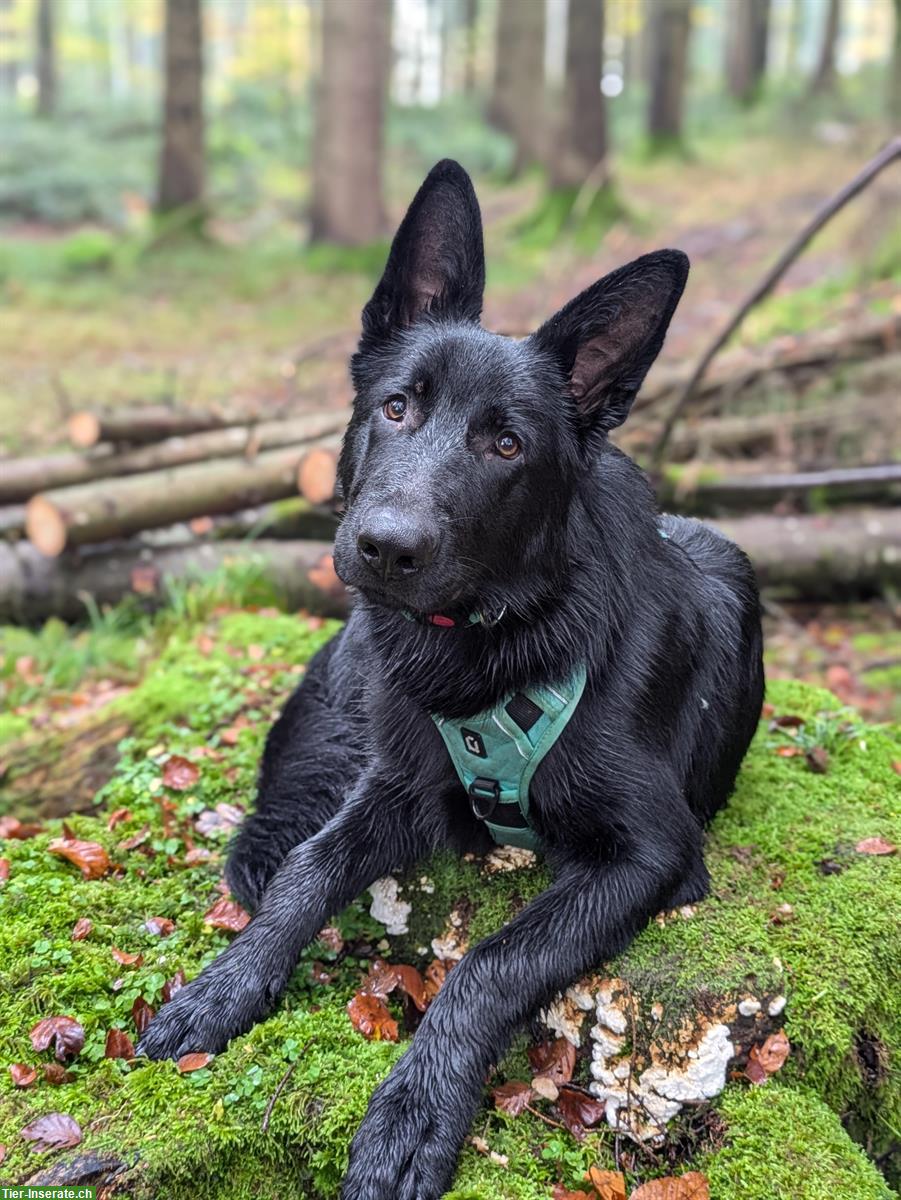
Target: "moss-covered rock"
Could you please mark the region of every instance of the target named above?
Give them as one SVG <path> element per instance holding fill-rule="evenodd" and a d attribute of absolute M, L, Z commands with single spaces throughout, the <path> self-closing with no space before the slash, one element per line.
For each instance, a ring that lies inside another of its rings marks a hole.
<path fill-rule="evenodd" d="M 403 1046 L 366 1041 L 352 1029 L 345 1006 L 376 951 L 402 961 L 448 956 L 497 927 L 543 886 L 543 869 L 495 858 L 491 864 L 440 857 L 399 883 L 403 932 L 389 939 L 364 898 L 339 917 L 345 952 L 319 944 L 306 952 L 279 1011 L 200 1070 L 181 1075 L 173 1063 L 131 1063 L 103 1058 L 109 1028 L 135 1033 L 132 1010 L 139 996 L 155 1006 L 178 969 L 191 977 L 225 945 L 229 935 L 206 924 L 203 916 L 217 899 L 229 810 L 195 828 L 196 817 L 219 804 L 249 804 L 266 726 L 311 654 L 333 627 L 273 613 L 227 613 L 203 624 L 189 611 L 139 686 L 104 710 L 131 730 L 92 811 L 68 816 L 73 836 L 103 844 L 114 868 L 100 880 L 84 880 L 74 865 L 47 852 L 60 822 L 28 840 L 7 839 L 0 850 L 10 867 L 0 898 L 0 1140 L 6 1148 L 0 1181 L 21 1181 L 59 1162 L 65 1175 L 115 1179 L 125 1196 L 278 1197 L 336 1197 L 349 1143 L 375 1084 L 390 1068 Z M 662 1146 L 646 1140 L 624 1152 L 630 1181 L 692 1167 L 708 1173 L 713 1200 L 887 1198 L 887 1182 L 844 1130 L 843 1119 L 868 1146 L 880 1151 L 899 1124 L 899 1026 L 897 913 L 901 908 L 898 856 L 869 856 L 854 849 L 863 837 L 901 838 L 896 761 L 901 748 L 890 732 L 860 727 L 827 692 L 780 683 L 769 698 L 778 713 L 803 718 L 802 728 L 760 729 L 731 806 L 714 822 L 709 855 L 714 891 L 691 911 L 661 916 L 620 960 L 585 983 L 586 993 L 546 1014 L 552 1025 L 580 1042 L 579 1079 L 604 1087 L 599 1072 L 626 1063 L 638 1078 L 651 1065 L 668 1069 L 698 1045 L 699 1031 L 723 1024 L 735 1051 L 713 1103 L 683 1108 L 667 1125 Z M 480 1140 L 465 1148 L 453 1196 L 538 1200 L 558 1181 L 575 1187 L 589 1165 L 613 1165 L 614 1132 L 603 1125 L 581 1142 L 528 1112 L 514 1119 L 485 1107 L 473 1127 Z M 5 1064 L 52 1061 L 32 1048 L 28 1032 L 40 1017 L 73 1016 L 85 1027 L 85 1047 L 68 1066 L 69 1082 L 15 1088 Z M 38 1155 L 19 1135 L 26 1123 L 53 1110 L 71 1114 L 85 1135 L 78 1149 Z M 793 1048 L 785 1067 L 765 1086 L 753 1087 L 740 1073 L 749 1047 L 783 1026 Z M 163 765 L 170 754 L 185 755 L 199 767 L 197 783 L 179 792 L 163 784 Z M 599 1027 L 620 1039 L 601 1063 L 593 1033 L 605 1004 L 625 1015 L 628 1029 L 616 1034 L 616 1015 Z M 803 754 L 782 757 L 781 747 L 828 751 L 828 770 L 816 774 Z M 521 1045 L 501 1066 L 501 1077 L 528 1078 Z M 169 918 L 175 931 L 162 938 L 144 927 L 150 917 Z M 85 940 L 71 940 L 80 917 L 93 922 Z M 143 957 L 130 966 L 117 961 L 114 950 Z M 109 829 L 110 813 L 129 810 Z M 21 737 L 21 716 L 7 731 Z M 553 1122 L 554 1109 L 535 1102 Z"/>

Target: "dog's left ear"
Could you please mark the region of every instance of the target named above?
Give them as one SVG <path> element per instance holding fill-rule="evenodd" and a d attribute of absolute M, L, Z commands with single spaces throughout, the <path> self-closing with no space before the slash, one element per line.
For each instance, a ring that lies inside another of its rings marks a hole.
<path fill-rule="evenodd" d="M 579 414 L 590 427 L 609 430 L 623 424 L 647 372 L 660 351 L 670 321 L 685 286 L 689 268 L 688 257 L 680 251 L 664 250 L 645 255 L 607 275 L 573 299 L 531 336 L 531 343 L 551 353 L 565 372 Z"/>
<path fill-rule="evenodd" d="M 479 320 L 483 299 L 485 272 L 481 214 L 470 177 L 456 161 L 443 159 L 430 172 L 410 206 L 394 238 L 384 273 L 362 315 L 363 335 L 361 350 L 408 326 L 426 313 L 474 322 Z"/>

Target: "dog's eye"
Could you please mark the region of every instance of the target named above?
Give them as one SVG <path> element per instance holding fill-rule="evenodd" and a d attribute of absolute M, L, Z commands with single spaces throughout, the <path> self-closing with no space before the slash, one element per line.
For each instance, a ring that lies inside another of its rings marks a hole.
<path fill-rule="evenodd" d="M 496 439 L 495 448 L 500 456 L 506 459 L 514 459 L 521 453 L 521 445 L 518 439 L 511 433 L 507 431 L 503 433 Z"/>
<path fill-rule="evenodd" d="M 383 412 L 386 418 L 392 421 L 398 422 L 402 420 L 405 414 L 407 407 L 407 402 L 404 396 L 398 395 L 390 397 L 383 406 Z"/>

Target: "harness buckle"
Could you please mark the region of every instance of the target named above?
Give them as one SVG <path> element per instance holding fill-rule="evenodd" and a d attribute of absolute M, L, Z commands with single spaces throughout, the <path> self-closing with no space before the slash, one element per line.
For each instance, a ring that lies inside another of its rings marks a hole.
<path fill-rule="evenodd" d="M 468 790 L 471 800 L 472 811 L 477 818 L 485 820 L 493 813 L 499 801 L 501 790 L 499 781 L 478 777 L 470 783 Z"/>

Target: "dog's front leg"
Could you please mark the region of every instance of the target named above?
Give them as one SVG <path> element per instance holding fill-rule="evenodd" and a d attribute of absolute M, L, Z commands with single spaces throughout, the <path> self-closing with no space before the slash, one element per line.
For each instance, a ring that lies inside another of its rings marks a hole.
<path fill-rule="evenodd" d="M 190 1051 L 218 1052 L 234 1037 L 248 1030 L 271 1011 L 287 984 L 302 949 L 311 942 L 325 922 L 383 874 L 412 864 L 430 849 L 406 808 L 406 798 L 397 794 L 397 788 L 374 777 L 362 781 L 356 793 L 320 832 L 291 850 L 268 886 L 256 915 L 227 949 L 159 1011 L 139 1043 L 138 1052 L 153 1058 L 178 1057 Z"/>
<path fill-rule="evenodd" d="M 460 1147 L 478 1106 L 488 1070 L 499 1061 L 518 1027 L 581 975 L 621 951 L 654 914 L 673 884 L 678 868 L 662 866 L 673 855 L 644 846 L 642 854 L 607 865 L 568 865 L 549 888 L 502 929 L 475 946 L 452 971 L 424 1018 L 408 1051 L 374 1094 L 368 1113 L 353 1143 L 342 1200 L 436 1200 L 450 1187 Z"/>

